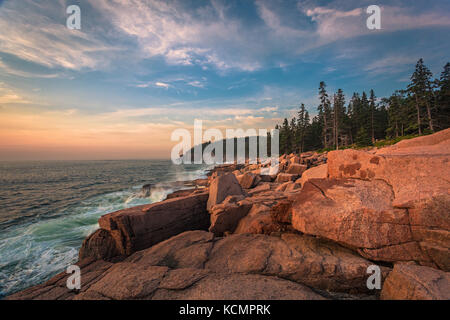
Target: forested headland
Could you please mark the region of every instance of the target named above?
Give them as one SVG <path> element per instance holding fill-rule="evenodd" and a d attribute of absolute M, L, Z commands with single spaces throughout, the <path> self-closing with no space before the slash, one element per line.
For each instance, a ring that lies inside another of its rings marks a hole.
<path fill-rule="evenodd" d="M 378 99 L 374 90 L 360 93 L 355 92 L 348 101 L 341 88 L 334 94 L 328 93 L 325 82 L 320 82 L 318 93 L 320 102 L 317 108 L 317 115 L 312 118 L 302 102 L 296 116 L 289 120 L 285 118 L 283 122 L 274 127 L 280 130 L 280 154 L 324 149 L 329 150 L 353 147 L 362 147 L 383 144 L 385 140 L 399 141 L 403 138 L 419 135 L 428 134 L 445 129 L 450 126 L 450 63 L 446 64 L 439 78 L 435 78 L 420 58 L 407 87 L 401 90 L 396 90 L 390 97 Z"/>

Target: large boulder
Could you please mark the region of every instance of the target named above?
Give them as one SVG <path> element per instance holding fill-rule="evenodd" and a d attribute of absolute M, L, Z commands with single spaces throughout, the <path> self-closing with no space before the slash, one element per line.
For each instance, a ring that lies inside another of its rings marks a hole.
<path fill-rule="evenodd" d="M 295 234 L 283 234 L 279 237 L 257 234 L 242 234 L 238 235 L 232 235 L 215 242 L 205 263 L 205 269 L 216 272 L 273 275 L 319 289 L 340 292 L 369 292 L 366 285 L 367 269 L 373 263 L 338 245 L 311 237 Z M 387 274 L 388 268 L 382 268 L 383 274 Z"/>
<path fill-rule="evenodd" d="M 254 188 L 248 192 L 250 195 L 254 195 L 262 192 L 266 192 L 271 190 L 271 186 L 272 184 L 268 182 L 260 182 L 257 187 Z"/>
<path fill-rule="evenodd" d="M 432 266 L 446 271 L 450 271 L 450 220 L 449 216 L 450 212 L 450 196 L 446 195 L 442 195 L 418 202 L 416 202 L 414 208 L 405 209 L 409 216 L 408 224 L 411 229 L 412 241 L 398 245 L 394 245 L 376 249 L 364 249 L 364 254 L 368 259 L 391 261 L 406 261 L 413 260 L 418 262 L 423 265 Z M 416 258 L 422 256 L 420 261 Z"/>
<path fill-rule="evenodd" d="M 305 171 L 300 178 L 295 181 L 299 184 L 303 187 L 305 183 L 311 179 L 323 179 L 327 178 L 328 174 L 328 169 L 327 164 L 323 164 L 315 167 L 313 167 Z"/>
<path fill-rule="evenodd" d="M 409 237 L 404 232 L 402 236 L 396 235 L 394 240 L 383 246 L 377 247 L 373 242 L 371 247 L 364 245 L 362 251 L 365 256 L 371 259 L 389 261 L 406 261 L 413 260 L 421 264 L 433 266 L 446 271 L 450 270 L 450 256 L 449 252 L 450 240 L 450 128 L 432 135 L 401 142 L 391 147 L 378 150 L 375 154 L 353 150 L 335 151 L 328 153 L 328 177 L 338 179 L 359 179 L 375 184 L 382 180 L 391 190 L 392 198 L 387 204 L 398 212 L 403 212 L 398 217 L 405 216 L 406 225 L 410 228 Z M 364 223 L 358 228 L 367 228 L 367 223 L 360 219 L 360 223 Z M 385 226 L 393 238 L 392 223 L 389 228 Z M 326 194 L 329 188 L 325 191 L 320 190 Z"/>
<path fill-rule="evenodd" d="M 104 260 L 108 260 L 112 259 L 121 255 L 121 253 L 116 246 L 116 242 L 109 231 L 104 229 L 98 229 L 84 240 L 81 247 L 79 251 L 79 260 L 91 259 L 98 260 L 102 259 Z"/>
<path fill-rule="evenodd" d="M 255 187 L 261 180 L 261 178 L 256 174 L 249 172 L 247 172 L 242 175 L 238 177 L 238 181 L 242 188 L 247 189 L 249 189 Z"/>
<path fill-rule="evenodd" d="M 289 181 L 284 183 L 283 183 L 277 186 L 275 190 L 276 191 L 280 192 L 284 192 L 286 190 L 287 186 L 292 184 L 293 186 L 294 182 L 293 181 Z"/>
<path fill-rule="evenodd" d="M 399 236 L 412 240 L 407 223 L 407 213 L 394 213 L 390 203 L 392 199 L 392 192 L 387 184 L 381 181 L 377 181 L 373 184 L 369 182 L 357 180 L 338 180 L 312 179 L 304 185 L 301 193 L 297 197 L 292 207 L 292 224 L 295 229 L 304 233 L 322 236 L 352 247 L 366 247 L 373 248 L 382 247 L 399 241 Z M 398 229 L 395 233 L 385 228 L 383 224 L 392 223 L 394 227 Z"/>
<path fill-rule="evenodd" d="M 246 216 L 240 220 L 234 232 L 236 234 L 244 233 L 265 234 L 269 234 L 273 232 L 280 231 L 280 227 L 278 224 L 274 223 L 270 214 L 271 210 L 269 206 L 259 203 L 255 203 L 252 207 Z"/>
<path fill-rule="evenodd" d="M 367 181 L 352 179 L 312 179 L 304 185 L 301 193 L 297 194 L 291 207 L 285 217 L 291 217 L 292 227 L 304 233 L 323 237 L 340 243 L 358 250 L 360 254 L 372 260 L 392 262 L 401 261 L 414 261 L 420 264 L 448 270 L 450 266 L 449 255 L 449 216 L 450 200 L 448 196 L 442 196 L 425 201 L 414 209 L 398 208 L 393 206 L 394 194 L 390 185 L 382 180 Z M 284 217 L 281 213 L 277 215 Z"/>
<path fill-rule="evenodd" d="M 169 268 L 162 266 L 150 266 L 137 263 L 128 262 L 116 263 L 100 280 L 99 280 L 91 286 L 90 291 L 109 298 L 115 300 L 144 299 L 152 295 L 164 277 L 168 274 Z"/>
<path fill-rule="evenodd" d="M 386 300 L 450 300 L 450 273 L 437 270 L 432 268 L 414 265 L 396 264 L 393 270 L 385 280 L 381 294 L 381 299 Z"/>
<path fill-rule="evenodd" d="M 144 249 L 169 238 L 184 231 L 200 229 L 201 230 L 207 230 L 209 223 L 209 215 L 206 209 L 206 204 L 208 197 L 208 193 L 201 193 L 183 197 L 179 197 L 148 205 L 139 206 L 122 210 L 102 216 L 99 221 L 101 231 L 98 231 L 84 242 L 80 252 L 80 258 L 110 259 L 113 254 L 127 256 L 136 251 Z"/>
<path fill-rule="evenodd" d="M 277 183 L 283 183 L 291 181 L 295 181 L 295 179 L 299 176 L 295 174 L 279 173 L 275 181 Z"/>
<path fill-rule="evenodd" d="M 275 191 L 284 192 L 293 192 L 300 189 L 301 187 L 301 185 L 299 183 L 291 181 L 290 181 L 279 185 L 275 190 Z"/>
<path fill-rule="evenodd" d="M 207 210 L 210 210 L 214 205 L 219 204 L 229 195 L 245 195 L 245 194 L 240 185 L 236 177 L 233 173 L 225 173 L 214 178 L 211 182 L 209 189 L 209 197 L 207 201 Z"/>
<path fill-rule="evenodd" d="M 367 269 L 372 263 L 360 257 L 349 250 L 332 243 L 322 241 L 308 236 L 293 234 L 283 234 L 279 237 L 260 235 L 243 234 L 229 236 L 215 243 L 204 268 L 218 272 L 275 275 L 282 278 L 301 283 L 318 289 L 341 292 L 368 292 L 366 285 Z M 389 270 L 383 268 L 384 275 Z"/>
<path fill-rule="evenodd" d="M 152 299 L 161 300 L 324 300 L 325 298 L 304 285 L 275 277 L 250 274 L 241 274 L 235 273 L 231 274 L 209 273 L 198 280 L 194 279 L 195 284 L 191 286 L 187 286 L 184 290 L 179 290 L 167 289 L 162 286 L 153 296 Z M 181 275 L 185 277 L 191 276 L 193 270 L 187 270 Z"/>
<path fill-rule="evenodd" d="M 240 220 L 246 216 L 252 206 L 251 202 L 244 200 L 237 202 L 226 202 L 213 206 L 210 210 L 210 224 L 209 231 L 213 233 L 218 236 L 222 236 L 226 232 L 234 232 Z"/>
<path fill-rule="evenodd" d="M 449 194 L 450 188 L 450 140 L 445 140 L 441 143 L 427 147 L 423 146 L 414 148 L 414 153 L 406 153 L 406 149 L 412 152 L 411 148 L 388 149 L 391 151 L 381 151 L 375 155 L 362 151 L 353 150 L 333 151 L 328 154 L 328 174 L 330 178 L 349 178 L 367 180 L 382 180 L 391 186 L 394 193 L 394 207 L 413 208 L 415 202 L 428 199 L 435 196 Z M 409 144 L 414 143 L 414 138 Z"/>
<path fill-rule="evenodd" d="M 308 166 L 296 163 L 291 163 L 288 167 L 286 171 L 287 174 L 290 174 L 301 175 L 306 171 L 307 167 Z"/>
<path fill-rule="evenodd" d="M 273 221 L 277 223 L 286 227 L 291 226 L 292 224 L 292 208 L 293 200 L 289 199 L 283 199 L 285 200 L 277 201 L 277 202 L 271 209 L 271 213 L 270 213 Z"/>
<path fill-rule="evenodd" d="M 193 189 L 188 189 L 178 190 L 171 193 L 167 195 L 166 199 L 171 199 L 179 197 L 183 197 L 188 196 L 192 194 L 197 191 L 201 191 L 200 190 L 195 188 Z M 201 190 L 202 192 L 203 191 L 205 190 Z"/>
<path fill-rule="evenodd" d="M 323 299 L 330 296 L 331 292 L 355 294 L 356 299 L 361 294 L 374 294 L 366 288 L 367 268 L 373 263 L 338 245 L 315 238 L 296 234 L 282 234 L 276 237 L 258 234 L 247 234 L 233 235 L 223 238 L 215 238 L 212 233 L 201 231 L 189 231 L 159 243 L 150 248 L 136 252 L 124 260 L 113 264 L 101 261 L 80 265 L 83 278 L 81 290 L 77 292 L 69 290 L 65 285 L 69 274 L 61 273 L 48 282 L 12 296 L 11 299 L 74 299 L 78 300 L 103 299 L 278 299 Z M 389 272 L 388 268 L 381 267 L 384 276 Z"/>

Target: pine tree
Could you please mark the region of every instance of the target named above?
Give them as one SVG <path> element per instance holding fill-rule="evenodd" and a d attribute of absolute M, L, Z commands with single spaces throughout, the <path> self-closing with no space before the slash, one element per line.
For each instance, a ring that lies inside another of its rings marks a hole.
<path fill-rule="evenodd" d="M 298 112 L 297 126 L 299 150 L 301 154 L 304 150 L 304 145 L 306 132 L 309 125 L 310 120 L 309 118 L 309 114 L 305 107 L 306 106 L 302 103 Z"/>
<path fill-rule="evenodd" d="M 370 120 L 371 136 L 372 144 L 375 143 L 375 136 L 374 119 L 376 111 L 376 99 L 373 88 L 372 90 L 371 88 L 370 95 L 369 111 L 370 113 Z"/>
<path fill-rule="evenodd" d="M 323 147 L 323 142 L 321 138 L 321 137 L 323 130 L 322 126 L 322 122 L 319 116 L 315 116 L 312 120 L 305 133 L 304 151 L 315 150 L 319 149 Z"/>
<path fill-rule="evenodd" d="M 358 119 L 358 113 L 361 107 L 361 101 L 360 97 L 358 93 L 354 93 L 350 101 L 347 114 L 349 119 L 350 125 L 350 141 L 353 145 L 354 138 L 356 135 L 359 128 Z"/>
<path fill-rule="evenodd" d="M 361 100 L 360 113 L 358 118 L 360 126 L 364 127 L 367 130 L 370 126 L 370 106 L 368 98 L 366 92 L 362 92 Z"/>
<path fill-rule="evenodd" d="M 421 122 L 421 105 L 424 103 L 426 107 L 429 125 L 429 129 L 434 132 L 433 122 L 430 104 L 430 100 L 432 95 L 432 74 L 429 70 L 424 64 L 422 57 L 417 63 L 415 70 L 411 78 L 411 83 L 408 87 L 408 91 L 413 95 L 415 101 L 417 114 L 417 120 L 419 135 L 423 134 L 422 133 Z"/>
<path fill-rule="evenodd" d="M 345 113 L 345 98 L 342 89 L 339 89 L 337 93 L 334 95 L 333 112 L 333 135 L 334 141 L 333 141 L 336 148 L 337 149 L 339 149 L 339 142 L 340 128 L 342 124 L 343 120 L 343 116 Z"/>
<path fill-rule="evenodd" d="M 280 132 L 280 153 L 285 154 L 289 153 L 291 146 L 291 135 L 289 123 L 287 118 L 285 118 L 281 127 Z"/>
<path fill-rule="evenodd" d="M 304 104 L 301 104 L 297 116 L 290 120 L 284 119 L 283 124 L 275 126 L 280 130 L 280 149 L 281 153 L 302 152 L 335 146 L 337 148 L 355 143 L 359 146 L 368 146 L 373 144 L 377 139 L 394 138 L 416 133 L 423 134 L 423 125 L 422 120 L 428 119 L 428 129 L 431 133 L 435 130 L 445 129 L 450 126 L 450 63 L 446 64 L 439 79 L 432 81 L 432 73 L 424 66 L 422 58 L 420 59 L 411 78 L 411 83 L 406 90 L 397 90 L 388 98 L 384 98 L 378 101 L 373 90 L 370 90 L 370 99 L 364 91 L 361 95 L 354 93 L 347 107 L 345 105 L 345 96 L 340 88 L 333 97 L 333 104 L 331 104 L 324 82 L 320 82 L 318 114 L 310 121 L 309 115 Z"/>
<path fill-rule="evenodd" d="M 358 132 L 356 138 L 356 143 L 359 147 L 363 147 L 372 145 L 371 140 L 368 134 L 367 135 L 367 130 L 363 127 L 361 127 Z"/>
<path fill-rule="evenodd" d="M 289 126 L 290 136 L 290 141 L 288 153 L 297 152 L 298 150 L 298 136 L 297 123 L 297 119 L 294 117 L 293 117 L 290 122 Z"/>
<path fill-rule="evenodd" d="M 375 115 L 374 126 L 375 136 L 375 140 L 380 139 L 385 139 L 386 137 L 386 132 L 388 125 L 388 114 L 387 109 L 385 105 L 381 104 L 377 109 Z"/>
<path fill-rule="evenodd" d="M 323 131 L 322 133 L 323 143 L 325 148 L 328 148 L 329 144 L 330 127 L 331 113 L 331 104 L 328 95 L 326 91 L 326 84 L 322 81 L 319 86 L 319 95 L 320 105 L 318 106 L 318 110 L 319 116 L 322 122 Z"/>
<path fill-rule="evenodd" d="M 438 91 L 437 92 L 437 110 L 436 114 L 437 125 L 439 129 L 445 129 L 450 127 L 450 62 L 444 66 L 444 69 L 440 76 L 439 80 L 436 81 Z"/>

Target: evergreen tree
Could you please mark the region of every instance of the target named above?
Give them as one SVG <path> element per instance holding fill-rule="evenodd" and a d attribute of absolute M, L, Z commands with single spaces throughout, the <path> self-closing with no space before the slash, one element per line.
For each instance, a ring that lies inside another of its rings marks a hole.
<path fill-rule="evenodd" d="M 322 135 L 324 147 L 327 148 L 329 145 L 331 125 L 331 105 L 326 89 L 326 84 L 322 81 L 319 86 L 319 97 L 320 103 L 318 109 L 319 116 L 322 122 L 322 128 L 323 130 Z"/>
<path fill-rule="evenodd" d="M 427 112 L 428 119 L 429 125 L 429 129 L 434 132 L 433 122 L 430 104 L 430 102 L 432 95 L 432 74 L 429 70 L 424 64 L 422 57 L 417 63 L 415 70 L 411 78 L 411 83 L 408 87 L 408 90 L 414 98 L 416 106 L 417 116 L 417 120 L 419 135 L 423 134 L 422 133 L 421 120 L 421 111 L 422 105 L 425 105 Z"/>
<path fill-rule="evenodd" d="M 378 108 L 375 114 L 374 120 L 374 124 L 375 140 L 380 139 L 385 139 L 386 137 L 386 131 L 388 127 L 388 114 L 387 109 L 385 105 L 381 104 Z"/>
<path fill-rule="evenodd" d="M 349 131 L 350 137 L 350 142 L 352 145 L 354 141 L 354 137 L 356 137 L 357 132 L 359 128 L 358 117 L 361 107 L 361 99 L 358 93 L 354 93 L 350 101 L 350 103 L 348 109 L 347 115 L 349 119 L 350 127 Z"/>
<path fill-rule="evenodd" d="M 372 144 L 375 143 L 375 129 L 374 124 L 376 109 L 376 96 L 375 98 L 374 90 L 371 90 L 370 93 L 369 114 L 370 112 L 370 122 L 371 136 Z"/>
<path fill-rule="evenodd" d="M 363 127 L 361 127 L 358 132 L 356 138 L 356 143 L 359 147 L 363 147 L 372 145 L 371 140 L 368 134 L 367 135 L 367 130 Z"/>
<path fill-rule="evenodd" d="M 315 116 L 312 120 L 305 133 L 304 146 L 304 150 L 302 151 L 317 150 L 323 148 L 323 142 L 321 138 L 323 130 L 322 126 L 322 122 L 319 116 Z"/>
<path fill-rule="evenodd" d="M 297 152 L 298 152 L 298 136 L 297 123 L 297 119 L 294 117 L 293 117 L 290 122 L 289 126 L 290 138 L 291 139 L 290 141 L 288 153 Z"/>
<path fill-rule="evenodd" d="M 298 142 L 300 153 L 304 151 L 305 139 L 306 132 L 310 124 L 309 114 L 305 107 L 306 106 L 302 103 L 298 112 L 297 127 L 298 138 Z"/>
<path fill-rule="evenodd" d="M 437 92 L 437 97 L 436 101 L 437 107 L 436 118 L 437 122 L 436 124 L 439 129 L 445 129 L 450 127 L 450 63 L 447 63 L 444 67 L 444 69 L 440 76 L 439 80 L 436 81 L 438 91 Z"/>
<path fill-rule="evenodd" d="M 275 126 L 280 129 L 280 153 L 302 152 L 324 148 L 346 146 L 356 143 L 359 146 L 370 146 L 378 139 L 393 138 L 417 133 L 422 134 L 423 125 L 422 120 L 427 119 L 428 125 L 427 131 L 445 129 L 450 126 L 450 63 L 446 64 L 439 79 L 432 81 L 432 73 L 424 66 L 422 58 L 420 59 L 411 78 L 411 83 L 406 90 L 397 90 L 389 97 L 377 101 L 374 90 L 370 90 L 370 97 L 363 91 L 361 95 L 354 93 L 346 109 L 345 104 L 344 92 L 340 88 L 333 97 L 333 104 L 331 104 L 324 81 L 319 84 L 319 97 L 320 103 L 317 108 L 318 114 L 310 120 L 309 115 L 304 104 L 301 104 L 297 116 L 290 120 L 284 119 L 283 124 Z"/>
<path fill-rule="evenodd" d="M 279 136 L 280 141 L 279 145 L 281 154 L 284 154 L 289 153 L 291 146 L 291 135 L 289 123 L 287 118 L 285 118 L 281 127 L 280 132 L 280 138 Z"/>
<path fill-rule="evenodd" d="M 370 105 L 366 92 L 363 92 L 361 98 L 361 103 L 358 118 L 360 126 L 366 128 L 370 128 Z"/>
<path fill-rule="evenodd" d="M 339 89 L 337 93 L 334 95 L 333 112 L 333 136 L 334 140 L 333 142 L 336 149 L 339 149 L 339 143 L 340 129 L 342 125 L 344 119 L 345 109 L 345 98 L 342 89 Z"/>

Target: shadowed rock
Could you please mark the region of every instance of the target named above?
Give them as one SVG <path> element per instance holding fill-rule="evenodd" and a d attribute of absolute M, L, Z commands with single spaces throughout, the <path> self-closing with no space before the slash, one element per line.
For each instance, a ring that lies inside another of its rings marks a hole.
<path fill-rule="evenodd" d="M 228 202 L 220 204 L 213 206 L 210 211 L 211 215 L 211 224 L 209 230 L 211 232 L 218 236 L 222 236 L 226 232 L 233 232 L 237 226 L 240 220 L 245 217 L 251 208 L 253 204 L 245 200 L 241 200 L 241 201 L 233 203 Z"/>
<path fill-rule="evenodd" d="M 99 229 L 85 239 L 79 251 L 79 260 L 89 259 L 102 260 L 100 259 L 108 260 L 121 255 L 121 251 L 117 248 L 116 243 L 110 232 L 104 229 Z"/>
<path fill-rule="evenodd" d="M 110 259 L 112 252 L 117 253 L 123 256 L 127 256 L 136 251 L 144 249 L 180 233 L 189 230 L 201 229 L 206 230 L 209 225 L 209 215 L 206 210 L 207 193 L 201 193 L 183 197 L 179 197 L 148 205 L 140 206 L 122 210 L 102 216 L 99 220 L 99 224 L 102 231 L 98 231 L 85 242 L 81 250 L 82 254 L 80 257 L 85 258 L 89 257 L 94 258 Z M 114 246 L 111 239 L 115 242 Z"/>
<path fill-rule="evenodd" d="M 255 187 L 261 180 L 261 178 L 256 174 L 250 172 L 246 172 L 238 178 L 238 180 L 242 188 L 247 189 L 249 189 Z"/>
<path fill-rule="evenodd" d="M 287 174 L 290 174 L 301 175 L 306 171 L 307 167 L 308 166 L 296 163 L 291 163 L 288 167 L 286 171 Z"/>
<path fill-rule="evenodd" d="M 324 295 L 312 291 L 309 287 L 331 292 L 346 292 L 355 294 L 366 293 L 366 268 L 373 263 L 338 245 L 303 235 L 293 234 L 283 234 L 279 237 L 257 234 L 231 235 L 225 238 L 215 238 L 212 233 L 201 231 L 189 231 L 159 243 L 150 248 L 136 252 L 124 260 L 113 264 L 103 261 L 99 261 L 81 265 L 82 285 L 80 292 L 71 291 L 64 286 L 69 275 L 62 273 L 45 284 L 34 287 L 10 297 L 12 299 L 74 299 L 78 300 L 103 299 L 300 299 L 324 299 Z M 385 275 L 389 270 L 382 267 Z"/>
<path fill-rule="evenodd" d="M 396 264 L 392 272 L 390 273 L 385 282 L 381 294 L 381 299 L 386 300 L 450 300 L 450 273 L 437 270 L 432 268 L 414 265 Z"/>
<path fill-rule="evenodd" d="M 298 175 L 295 174 L 279 173 L 275 181 L 275 182 L 279 183 L 283 183 L 293 181 L 295 181 L 297 177 L 298 179 Z"/>
<path fill-rule="evenodd" d="M 236 177 L 233 173 L 225 173 L 214 178 L 211 182 L 209 190 L 209 197 L 207 203 L 207 209 L 210 210 L 214 205 L 219 204 L 229 195 L 244 195 L 244 192 L 241 187 Z"/>
<path fill-rule="evenodd" d="M 273 232 L 280 231 L 280 227 L 278 224 L 274 223 L 270 214 L 270 207 L 263 204 L 258 203 L 253 205 L 251 209 L 245 217 L 240 220 L 234 232 L 236 234 L 244 233 L 265 234 L 269 234 Z"/>

